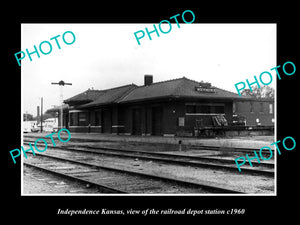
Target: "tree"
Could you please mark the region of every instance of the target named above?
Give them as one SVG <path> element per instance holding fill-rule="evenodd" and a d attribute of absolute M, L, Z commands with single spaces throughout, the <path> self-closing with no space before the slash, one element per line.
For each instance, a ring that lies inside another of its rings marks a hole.
<path fill-rule="evenodd" d="M 275 92 L 276 91 L 272 88 L 268 86 L 263 86 L 260 88 L 259 89 L 256 85 L 253 89 L 252 87 L 252 91 L 251 93 L 250 89 L 244 89 L 241 91 L 241 95 L 246 96 L 251 96 L 257 98 L 274 98 Z"/>
<path fill-rule="evenodd" d="M 23 121 L 28 121 L 33 120 L 33 115 L 28 113 L 23 113 Z"/>
<path fill-rule="evenodd" d="M 52 118 L 56 117 L 55 114 L 56 113 L 43 113 L 43 121 L 49 118 Z M 39 122 L 41 121 L 41 116 L 36 116 L 32 118 L 34 119 L 32 120 L 35 120 Z"/>

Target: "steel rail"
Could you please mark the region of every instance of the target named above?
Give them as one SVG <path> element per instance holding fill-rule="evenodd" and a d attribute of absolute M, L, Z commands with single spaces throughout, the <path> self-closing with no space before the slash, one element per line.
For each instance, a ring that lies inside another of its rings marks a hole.
<path fill-rule="evenodd" d="M 32 164 L 27 162 L 23 162 L 23 163 L 25 166 L 40 170 L 41 171 L 45 172 L 50 173 L 57 176 L 70 180 L 78 182 L 85 184 L 89 184 L 92 187 L 96 187 L 102 189 L 100 190 L 104 190 L 109 193 L 127 193 L 127 192 L 106 186 L 107 185 L 101 185 L 98 183 L 93 182 L 77 177 L 71 175 L 58 172 L 50 169 Z"/>
<path fill-rule="evenodd" d="M 198 149 L 217 151 L 236 152 L 253 153 L 253 151 L 256 151 L 260 149 L 252 148 L 232 147 L 204 145 L 197 145 L 193 144 L 188 146 L 192 149 L 198 150 L 196 149 Z M 73 140 L 71 141 L 76 142 L 115 142 L 117 141 L 102 140 L 90 139 L 78 138 L 76 137 L 71 139 Z M 24 135 L 24 139 L 27 138 L 33 138 L 34 140 L 43 136 Z M 269 150 L 263 149 L 262 152 L 263 154 L 264 152 L 269 153 Z M 137 143 L 133 141 L 129 141 L 125 143 Z M 150 144 L 152 143 L 146 142 L 138 142 L 141 143 L 146 143 Z M 274 154 L 274 149 L 272 149 L 271 150 Z M 174 143 L 173 143 L 173 145 L 178 145 Z"/>
<path fill-rule="evenodd" d="M 76 161 L 76 160 L 67 159 L 55 156 L 44 154 L 35 153 L 37 154 L 33 157 L 45 157 L 61 161 L 69 162 L 72 163 L 89 167 L 102 169 L 114 171 L 119 172 L 125 174 L 129 174 L 136 175 L 148 178 L 156 179 L 169 182 L 176 183 L 182 185 L 196 188 L 200 188 L 204 190 L 210 191 L 212 193 L 228 193 L 245 194 L 245 192 L 244 192 L 222 187 L 225 185 L 221 185 L 214 183 L 201 181 L 203 182 L 195 182 L 182 179 L 171 178 L 169 177 L 158 175 L 151 174 L 124 169 L 120 169 L 113 167 L 98 165 L 85 162 Z M 29 153 L 33 155 L 31 152 L 27 152 Z"/>
<path fill-rule="evenodd" d="M 48 146 L 66 151 L 75 151 L 96 154 L 108 155 L 112 156 L 130 158 L 138 158 L 148 160 L 154 160 L 164 162 L 172 163 L 176 164 L 194 166 L 204 168 L 209 168 L 221 170 L 227 170 L 231 172 L 241 173 L 235 166 L 214 164 L 210 162 L 231 163 L 235 163 L 235 160 L 225 159 L 220 159 L 198 156 L 197 157 L 193 156 L 177 155 L 172 154 L 151 152 L 142 151 L 126 150 L 122 150 L 107 148 L 98 147 L 96 148 L 92 148 L 93 150 L 80 149 L 76 149 L 71 147 L 61 146 L 56 146 L 56 147 L 48 145 Z M 249 167 L 247 168 L 242 168 L 242 172 L 249 174 L 257 174 L 266 176 L 270 177 L 274 177 L 274 171 L 270 170 L 265 170 Z M 251 163 L 255 166 L 274 167 L 274 164 L 253 162 Z M 209 162 L 211 163 L 205 163 L 205 161 Z M 186 161 L 191 160 L 193 161 Z"/>

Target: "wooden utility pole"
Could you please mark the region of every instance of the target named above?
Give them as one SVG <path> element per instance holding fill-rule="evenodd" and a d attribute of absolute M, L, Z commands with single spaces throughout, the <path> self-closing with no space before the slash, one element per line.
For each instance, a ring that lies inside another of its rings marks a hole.
<path fill-rule="evenodd" d="M 61 126 L 61 130 L 63 127 L 63 86 L 66 85 L 72 85 L 72 83 L 66 83 L 62 80 L 57 83 L 53 82 L 50 84 L 55 85 L 59 85 L 60 87 L 60 98 L 61 110 L 60 108 L 61 114 L 61 119 L 60 117 L 61 124 L 60 122 Z"/>
<path fill-rule="evenodd" d="M 40 117 L 41 121 L 41 127 L 40 130 L 42 134 L 43 128 L 43 97 L 41 97 L 41 119 Z"/>

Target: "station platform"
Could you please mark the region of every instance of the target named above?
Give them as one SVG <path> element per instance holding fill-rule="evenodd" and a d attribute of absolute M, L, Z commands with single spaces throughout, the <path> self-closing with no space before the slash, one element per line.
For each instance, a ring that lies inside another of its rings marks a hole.
<path fill-rule="evenodd" d="M 176 137 L 154 136 L 134 136 L 109 134 L 91 133 L 71 133 L 71 141 L 78 142 L 126 142 L 142 143 L 165 144 L 178 145 L 180 140 L 183 146 L 207 146 L 229 148 L 231 147 L 236 148 L 250 148 L 259 149 L 265 146 L 270 146 L 270 144 L 276 141 L 274 136 L 257 136 L 237 137 L 227 138 L 229 137 L 215 138 L 207 138 L 185 137 Z M 44 132 L 42 133 L 23 133 L 24 137 L 37 138 L 42 138 L 51 133 Z M 68 134 L 61 133 L 62 138 Z"/>

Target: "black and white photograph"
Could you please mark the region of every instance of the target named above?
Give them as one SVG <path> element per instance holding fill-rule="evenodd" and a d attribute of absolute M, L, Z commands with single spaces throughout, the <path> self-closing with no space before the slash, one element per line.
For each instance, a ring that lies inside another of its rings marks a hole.
<path fill-rule="evenodd" d="M 25 223 L 40 223 L 45 222 L 61 224 L 84 223 L 132 223 L 137 220 L 161 222 L 163 218 L 170 223 L 173 218 L 180 224 L 180 218 L 185 223 L 192 221 L 203 224 L 228 224 L 235 220 L 240 222 L 272 223 L 281 219 L 293 220 L 298 214 L 296 205 L 298 165 L 297 135 L 298 131 L 297 112 L 297 64 L 295 40 L 298 36 L 295 15 L 296 5 L 286 2 L 265 5 L 261 3 L 202 2 L 192 5 L 162 2 L 158 4 L 151 2 L 122 3 L 92 2 L 31 3 L 17 4 L 4 8 L 3 44 L 2 113 L 3 146 L 1 167 L 5 177 L 1 182 L 3 189 L 3 220 L 12 222 L 19 218 Z"/>
<path fill-rule="evenodd" d="M 202 24 L 184 23 L 181 18 L 180 24 L 165 22 L 158 25 L 148 24 L 22 24 L 22 49 L 25 53 L 21 63 L 22 84 L 23 146 L 26 155 L 23 159 L 23 195 L 99 195 L 103 194 L 164 195 L 276 195 L 276 151 L 269 145 L 274 142 L 276 111 L 275 93 L 276 89 L 276 72 L 269 69 L 276 67 L 276 24 Z M 260 76 L 263 71 L 270 72 Z"/>

